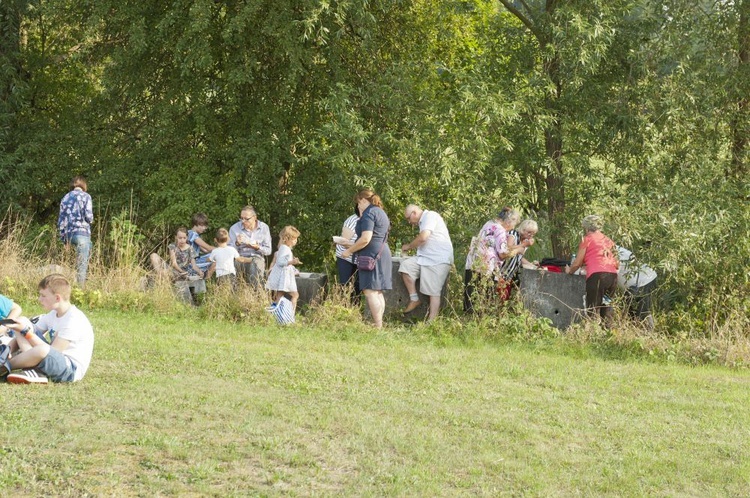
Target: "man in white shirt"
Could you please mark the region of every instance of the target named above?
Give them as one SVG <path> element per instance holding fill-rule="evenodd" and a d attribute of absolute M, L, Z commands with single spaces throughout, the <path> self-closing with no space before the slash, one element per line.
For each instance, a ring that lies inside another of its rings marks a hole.
<path fill-rule="evenodd" d="M 249 205 L 242 208 L 239 221 L 229 228 L 229 245 L 234 246 L 241 257 L 253 259 L 251 263 L 237 263 L 237 272 L 247 283 L 261 287 L 265 278 L 266 258 L 272 253 L 272 244 L 270 231 L 268 225 L 258 219 L 255 208 Z"/>
<path fill-rule="evenodd" d="M 406 207 L 404 214 L 407 221 L 414 226 L 419 226 L 419 234 L 410 242 L 402 246 L 402 251 L 417 250 L 416 256 L 405 259 L 401 264 L 399 269 L 411 300 L 403 312 L 408 313 L 419 307 L 420 302 L 416 287 L 416 280 L 420 279 L 420 292 L 429 296 L 429 311 L 428 320 L 434 319 L 439 313 L 442 289 L 447 279 L 454 261 L 453 248 L 448 229 L 442 217 L 436 212 L 422 209 L 416 205 L 411 204 Z"/>

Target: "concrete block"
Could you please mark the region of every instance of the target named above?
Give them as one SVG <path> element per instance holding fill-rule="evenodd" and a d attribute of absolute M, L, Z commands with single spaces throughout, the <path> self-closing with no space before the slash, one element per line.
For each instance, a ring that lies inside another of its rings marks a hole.
<path fill-rule="evenodd" d="M 322 296 L 325 292 L 325 288 L 328 281 L 327 275 L 322 273 L 300 273 L 296 278 L 296 282 L 299 295 L 298 308 L 304 305 L 308 305 L 315 299 Z"/>
<path fill-rule="evenodd" d="M 197 279 L 195 280 L 183 280 L 174 282 L 174 287 L 176 295 L 183 301 L 190 304 L 196 304 L 193 298 L 193 294 L 201 294 L 206 292 L 206 287 L 205 280 L 201 279 Z"/>
<path fill-rule="evenodd" d="M 400 257 L 392 257 L 392 278 L 393 286 L 392 290 L 384 292 L 386 304 L 385 314 L 388 315 L 400 314 L 409 302 L 409 294 L 404 284 L 402 276 L 399 272 L 400 264 L 406 258 Z M 413 311 L 406 316 L 413 319 L 422 319 L 429 313 L 429 297 L 419 292 L 419 278 L 416 283 L 416 287 L 420 298 L 420 305 Z M 441 296 L 442 302 L 442 306 L 446 306 L 447 282 L 446 280 Z"/>
<path fill-rule="evenodd" d="M 530 310 L 535 316 L 548 318 L 556 328 L 563 330 L 575 322 L 580 320 L 583 315 L 585 292 L 585 277 L 580 275 L 570 275 L 542 270 L 521 269 L 520 279 L 522 300 L 526 308 Z"/>

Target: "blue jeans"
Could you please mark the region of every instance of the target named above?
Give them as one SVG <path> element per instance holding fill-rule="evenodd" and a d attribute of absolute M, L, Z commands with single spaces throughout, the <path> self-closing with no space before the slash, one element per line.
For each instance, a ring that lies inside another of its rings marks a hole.
<path fill-rule="evenodd" d="M 360 292 L 359 285 L 359 276 L 356 265 L 337 256 L 336 261 L 338 277 L 338 281 L 340 285 L 346 285 L 350 282 L 353 282 L 353 287 L 351 295 L 351 299 L 354 304 L 358 304 Z"/>
<path fill-rule="evenodd" d="M 209 258 L 210 254 L 204 254 L 197 257 L 196 258 L 196 265 L 205 273 L 212 263 L 208 258 Z"/>
<path fill-rule="evenodd" d="M 87 276 L 88 264 L 92 246 L 91 239 L 89 236 L 81 235 L 73 235 L 68 242 L 76 248 L 77 281 L 80 286 L 84 286 Z"/>
<path fill-rule="evenodd" d="M 235 261 L 235 266 L 238 278 L 241 278 L 250 285 L 262 288 L 265 280 L 265 268 L 266 264 L 265 257 L 254 255 L 251 263 L 240 263 Z"/>

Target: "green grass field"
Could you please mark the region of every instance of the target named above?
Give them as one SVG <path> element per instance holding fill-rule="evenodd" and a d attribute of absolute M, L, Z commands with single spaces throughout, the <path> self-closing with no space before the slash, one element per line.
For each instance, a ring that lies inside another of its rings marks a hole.
<path fill-rule="evenodd" d="M 73 385 L 23 386 L 0 384 L 2 402 L 0 495 L 259 496 L 747 496 L 750 491 L 750 373 L 715 367 L 694 367 L 606 358 L 590 350 L 558 347 L 555 341 L 460 344 L 406 328 L 375 332 L 356 327 L 350 332 L 241 325 L 108 311 L 90 312 L 97 336 L 94 360 L 85 380 Z"/>

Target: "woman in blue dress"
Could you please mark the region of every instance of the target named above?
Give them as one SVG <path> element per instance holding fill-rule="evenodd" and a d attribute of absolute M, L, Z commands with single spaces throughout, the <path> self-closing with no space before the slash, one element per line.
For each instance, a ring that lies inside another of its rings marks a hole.
<path fill-rule="evenodd" d="M 390 221 L 384 210 L 381 198 L 370 189 L 363 189 L 354 197 L 361 215 L 355 230 L 357 237 L 356 242 L 341 254 L 345 258 L 352 254 L 358 256 L 368 256 L 376 259 L 375 268 L 371 271 L 359 269 L 359 286 L 365 297 L 376 328 L 381 328 L 385 307 L 385 299 L 383 291 L 392 289 L 392 266 L 391 253 L 387 242 L 387 238 L 390 228 Z"/>

